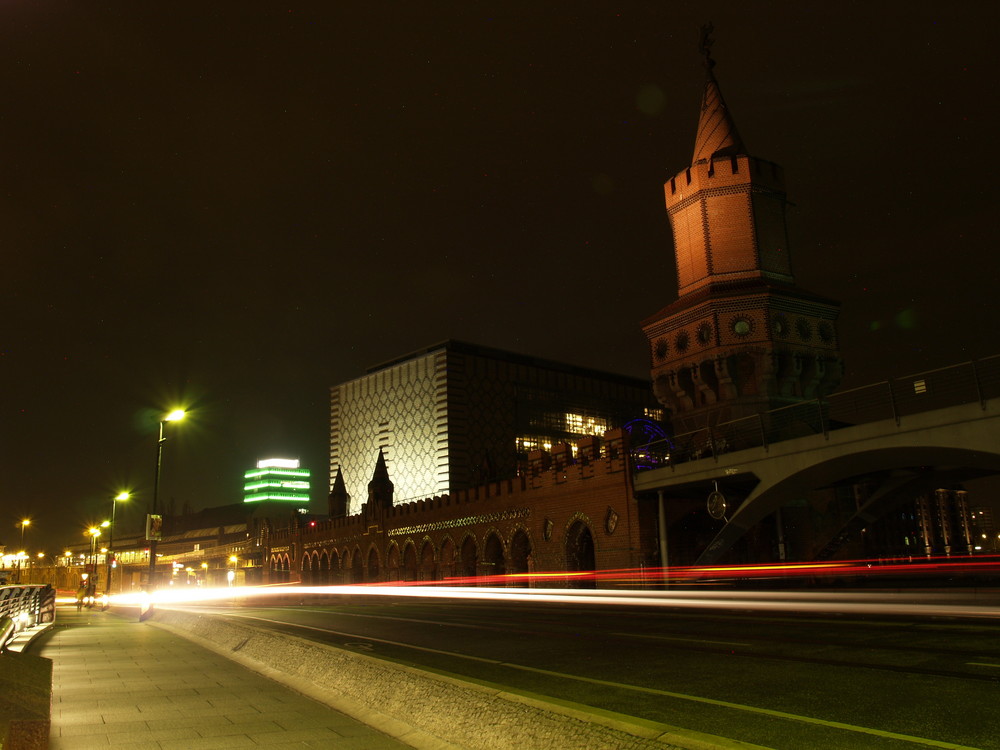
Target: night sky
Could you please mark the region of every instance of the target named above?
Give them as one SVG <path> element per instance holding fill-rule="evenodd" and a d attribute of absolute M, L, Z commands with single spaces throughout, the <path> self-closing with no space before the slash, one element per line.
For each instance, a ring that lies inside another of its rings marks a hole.
<path fill-rule="evenodd" d="M 361 375 L 372 365 L 449 338 L 641 377 L 648 376 L 647 350 L 638 323 L 676 298 L 676 277 L 661 184 L 690 163 L 704 75 L 697 47 L 699 25 L 714 21 L 716 74 L 749 152 L 786 169 L 792 261 L 799 285 L 843 302 L 840 332 L 848 387 L 999 353 L 996 250 L 997 5 L 988 3 L 652 2 L 190 2 L 160 3 L 0 0 L 0 305 L 0 541 L 16 547 L 20 517 L 29 515 L 28 549 L 56 552 L 109 513 L 111 495 L 126 487 L 137 495 L 119 518 L 137 524 L 151 497 L 158 415 L 179 403 L 192 409 L 165 447 L 160 501 L 198 508 L 240 501 L 242 471 L 268 455 L 299 457 L 315 472 L 317 510 L 325 507 L 329 386 Z"/>

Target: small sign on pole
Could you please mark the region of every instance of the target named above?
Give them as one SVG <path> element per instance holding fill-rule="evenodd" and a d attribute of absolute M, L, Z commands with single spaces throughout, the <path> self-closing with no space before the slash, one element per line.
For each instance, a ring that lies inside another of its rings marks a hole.
<path fill-rule="evenodd" d="M 146 531 L 146 541 L 159 541 L 162 537 L 162 515 L 147 514 Z"/>

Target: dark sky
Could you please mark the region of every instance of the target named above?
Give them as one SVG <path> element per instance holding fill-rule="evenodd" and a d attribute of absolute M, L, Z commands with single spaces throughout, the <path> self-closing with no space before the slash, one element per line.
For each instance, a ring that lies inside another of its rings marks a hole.
<path fill-rule="evenodd" d="M 242 470 L 270 454 L 302 457 L 325 493 L 329 385 L 360 376 L 371 365 L 449 337 L 644 378 L 649 362 L 638 322 L 676 297 L 676 278 L 661 183 L 690 163 L 704 74 L 697 51 L 698 26 L 713 20 L 718 79 L 750 153 L 785 166 L 794 270 L 801 286 L 843 301 L 840 331 L 847 387 L 998 353 L 996 252 L 997 6 L 987 3 L 839 2 L 299 2 L 159 3 L 1 0 L 0 5 L 0 496 L 0 540 L 13 545 L 22 513 L 35 519 L 28 536 L 53 552 L 108 513 L 111 496 L 124 486 L 138 493 L 123 519 L 137 521 L 151 497 L 157 414 L 181 402 L 193 411 L 166 445 L 161 498 L 197 508 L 239 501 Z"/>

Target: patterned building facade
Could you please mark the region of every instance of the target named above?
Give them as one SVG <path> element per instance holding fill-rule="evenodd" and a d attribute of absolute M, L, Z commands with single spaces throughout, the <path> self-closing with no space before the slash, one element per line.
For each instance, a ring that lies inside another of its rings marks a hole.
<path fill-rule="evenodd" d="M 447 341 L 371 369 L 365 376 L 331 388 L 330 488 L 341 478 L 348 493 L 347 514 L 357 513 L 366 496 L 366 486 L 375 457 L 382 452 L 395 486 L 395 503 L 403 503 L 471 488 L 489 481 L 516 477 L 530 451 L 588 435 L 600 435 L 637 417 L 658 417 L 661 412 L 645 381 L 453 341 Z M 331 509 L 331 515 L 342 515 L 346 509 Z"/>

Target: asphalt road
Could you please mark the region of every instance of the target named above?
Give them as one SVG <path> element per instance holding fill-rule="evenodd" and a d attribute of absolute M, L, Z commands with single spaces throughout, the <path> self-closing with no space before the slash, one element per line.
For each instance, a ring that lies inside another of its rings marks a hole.
<path fill-rule="evenodd" d="M 685 728 L 775 748 L 1000 748 L 1000 624 L 997 620 L 907 616 L 803 614 L 720 610 L 708 611 L 518 602 L 403 600 L 335 597 L 318 604 L 261 608 L 245 607 L 212 609 L 266 627 L 392 660 Z"/>

